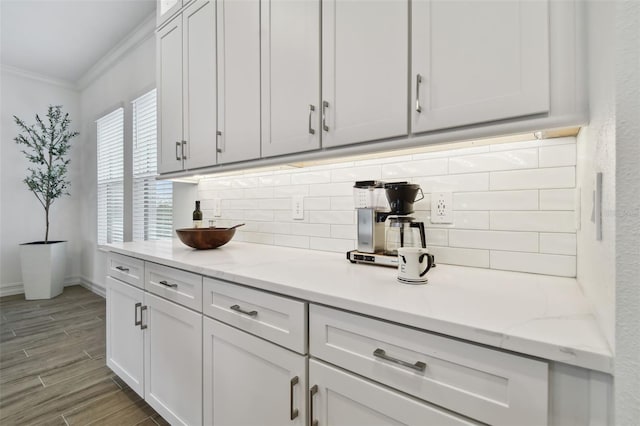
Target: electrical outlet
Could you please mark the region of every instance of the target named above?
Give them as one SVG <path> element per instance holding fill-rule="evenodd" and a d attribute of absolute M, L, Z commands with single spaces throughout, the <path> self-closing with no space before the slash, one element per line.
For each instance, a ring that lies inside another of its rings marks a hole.
<path fill-rule="evenodd" d="M 214 199 L 213 200 L 213 216 L 216 217 L 220 217 L 222 216 L 221 207 L 221 199 L 217 198 L 216 198 Z"/>
<path fill-rule="evenodd" d="M 452 196 L 452 192 L 433 192 L 431 195 L 431 223 L 449 224 L 453 223 Z"/>
<path fill-rule="evenodd" d="M 293 196 L 292 199 L 292 218 L 295 220 L 300 220 L 304 219 L 304 198 L 305 197 L 297 195 L 299 196 Z"/>

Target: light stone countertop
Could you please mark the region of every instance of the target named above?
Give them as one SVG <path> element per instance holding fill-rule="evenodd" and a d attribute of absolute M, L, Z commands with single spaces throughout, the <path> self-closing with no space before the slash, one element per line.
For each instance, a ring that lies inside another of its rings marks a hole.
<path fill-rule="evenodd" d="M 599 327 L 591 307 L 576 279 L 448 265 L 439 265 L 428 273 L 429 282 L 425 285 L 405 285 L 396 281 L 396 269 L 370 265 L 351 264 L 343 254 L 238 242 L 233 241 L 215 250 L 196 251 L 175 240 L 167 241 L 132 242 L 112 244 L 102 247 L 107 250 L 217 278 L 359 313 L 470 341 L 559 362 L 608 373 L 613 372 L 613 354 Z"/>

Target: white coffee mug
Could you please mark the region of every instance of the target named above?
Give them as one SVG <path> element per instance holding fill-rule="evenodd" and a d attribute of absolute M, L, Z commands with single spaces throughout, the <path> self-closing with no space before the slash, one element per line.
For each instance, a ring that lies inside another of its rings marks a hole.
<path fill-rule="evenodd" d="M 431 268 L 436 266 L 434 256 L 428 253 L 427 249 L 423 248 L 409 247 L 398 248 L 398 281 L 411 284 L 422 284 L 427 282 L 426 274 Z"/>

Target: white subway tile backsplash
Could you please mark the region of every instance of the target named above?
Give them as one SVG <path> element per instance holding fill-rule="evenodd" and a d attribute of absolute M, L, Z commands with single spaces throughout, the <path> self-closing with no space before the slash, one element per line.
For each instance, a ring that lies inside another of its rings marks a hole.
<path fill-rule="evenodd" d="M 557 189 L 555 190 L 540 190 L 540 210 L 575 210 L 576 198 L 576 189 Z"/>
<path fill-rule="evenodd" d="M 485 231 L 483 230 L 461 230 L 453 229 L 449 231 L 449 245 L 453 247 L 505 250 L 513 251 L 538 252 L 538 233 L 534 232 Z"/>
<path fill-rule="evenodd" d="M 576 144 L 567 144 L 565 145 L 561 145 L 545 147 L 541 147 L 539 150 L 539 168 L 548 167 L 571 166 L 576 166 Z"/>
<path fill-rule="evenodd" d="M 290 233 L 293 235 L 316 236 L 325 237 L 329 237 L 331 233 L 331 226 L 333 225 L 328 224 L 306 223 L 292 223 L 290 229 Z"/>
<path fill-rule="evenodd" d="M 420 185 L 425 193 L 429 193 L 437 191 L 447 191 L 451 192 L 468 191 L 485 191 L 489 190 L 489 173 L 475 173 L 473 174 L 449 175 L 427 177 L 412 179 L 411 181 Z"/>
<path fill-rule="evenodd" d="M 310 211 L 310 223 L 329 224 L 354 224 L 355 213 L 352 209 L 347 211 Z"/>
<path fill-rule="evenodd" d="M 357 237 L 357 229 L 356 225 L 331 225 L 331 238 L 346 239 L 351 239 L 355 240 Z"/>
<path fill-rule="evenodd" d="M 496 191 L 474 192 L 464 192 L 454 194 L 453 201 L 453 210 L 538 210 L 538 190 L 524 190 L 522 191 Z"/>
<path fill-rule="evenodd" d="M 490 214 L 490 228 L 493 230 L 535 231 L 540 232 L 575 232 L 575 212 L 557 211 L 493 211 Z"/>
<path fill-rule="evenodd" d="M 549 168 L 502 172 L 490 172 L 490 190 L 496 190 L 535 189 L 560 188 L 575 188 L 575 167 L 563 167 L 559 168 Z"/>
<path fill-rule="evenodd" d="M 572 277 L 576 277 L 576 257 L 559 255 L 531 253 L 525 253 L 506 251 L 495 251 L 491 250 L 491 268 L 496 269 L 523 272 Z"/>
<path fill-rule="evenodd" d="M 245 226 L 236 233 L 235 240 L 344 253 L 355 248 L 357 235 L 352 184 L 357 180 L 406 180 L 420 185 L 426 198 L 414 204 L 416 220 L 425 222 L 428 248 L 436 255 L 437 263 L 569 276 L 575 276 L 576 253 L 575 212 L 576 150 L 575 137 L 489 145 L 314 166 L 301 168 L 285 167 L 274 171 L 208 178 L 200 181 L 198 192 L 205 219 L 212 218 L 214 199 L 221 199 L 222 217 L 216 219 L 216 226 L 229 226 L 245 222 Z M 453 192 L 453 224 L 434 224 L 430 223 L 431 195 L 435 191 Z M 292 219 L 291 205 L 293 196 L 304 196 L 304 217 L 301 221 Z"/>
<path fill-rule="evenodd" d="M 314 237 L 310 237 L 310 248 L 315 250 L 328 251 L 342 253 L 355 249 L 355 240 L 347 239 L 326 238 Z"/>
<path fill-rule="evenodd" d="M 436 263 L 448 264 L 474 267 L 489 268 L 490 263 L 489 250 L 483 250 L 434 246 L 433 246 L 428 246 L 430 253 L 434 254 Z"/>
<path fill-rule="evenodd" d="M 276 234 L 274 237 L 274 244 L 280 246 L 294 247 L 298 248 L 302 248 L 309 249 L 309 237 L 305 236 L 290 235 L 286 235 Z"/>
<path fill-rule="evenodd" d="M 538 153 L 537 149 L 521 149 L 523 150 L 492 152 L 483 154 L 455 157 L 449 158 L 449 173 L 453 174 L 503 170 L 526 169 L 538 167 Z"/>
<path fill-rule="evenodd" d="M 543 253 L 569 255 L 576 255 L 577 249 L 576 233 L 540 233 L 540 252 Z"/>
<path fill-rule="evenodd" d="M 448 171 L 448 161 L 445 157 L 440 159 L 433 159 L 402 162 L 398 163 L 386 164 L 382 166 L 382 178 L 388 180 L 400 179 L 406 177 L 416 177 L 440 175 L 446 174 Z"/>
<path fill-rule="evenodd" d="M 377 165 L 370 166 L 342 167 L 331 170 L 331 182 L 348 182 L 352 183 L 361 180 L 377 180 L 381 179 L 381 166 Z"/>
<path fill-rule="evenodd" d="M 319 171 L 303 172 L 295 173 L 291 175 L 291 185 L 310 184 L 327 183 L 331 181 L 331 172 L 328 170 L 317 170 Z"/>
<path fill-rule="evenodd" d="M 344 196 L 353 194 L 353 182 L 346 182 L 344 183 L 315 184 L 310 186 L 310 190 L 308 195 L 313 196 Z"/>

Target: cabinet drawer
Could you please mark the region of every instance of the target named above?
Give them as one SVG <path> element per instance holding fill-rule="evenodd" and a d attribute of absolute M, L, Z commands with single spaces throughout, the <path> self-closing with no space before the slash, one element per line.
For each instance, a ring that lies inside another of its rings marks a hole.
<path fill-rule="evenodd" d="M 209 278 L 204 278 L 204 292 L 203 313 L 209 316 L 302 354 L 307 354 L 307 303 L 299 301 Z"/>
<path fill-rule="evenodd" d="M 127 256 L 111 252 L 108 254 L 107 267 L 107 273 L 108 275 L 135 286 L 140 288 L 144 288 L 144 261 Z"/>
<path fill-rule="evenodd" d="M 496 425 L 547 425 L 548 387 L 548 365 L 542 362 L 378 320 L 312 304 L 310 308 L 310 355 L 316 357 L 420 398 L 483 422 Z"/>
<path fill-rule="evenodd" d="M 146 262 L 145 269 L 145 289 L 152 293 L 202 313 L 202 276 L 192 273 L 161 265 L 153 263 Z"/>

